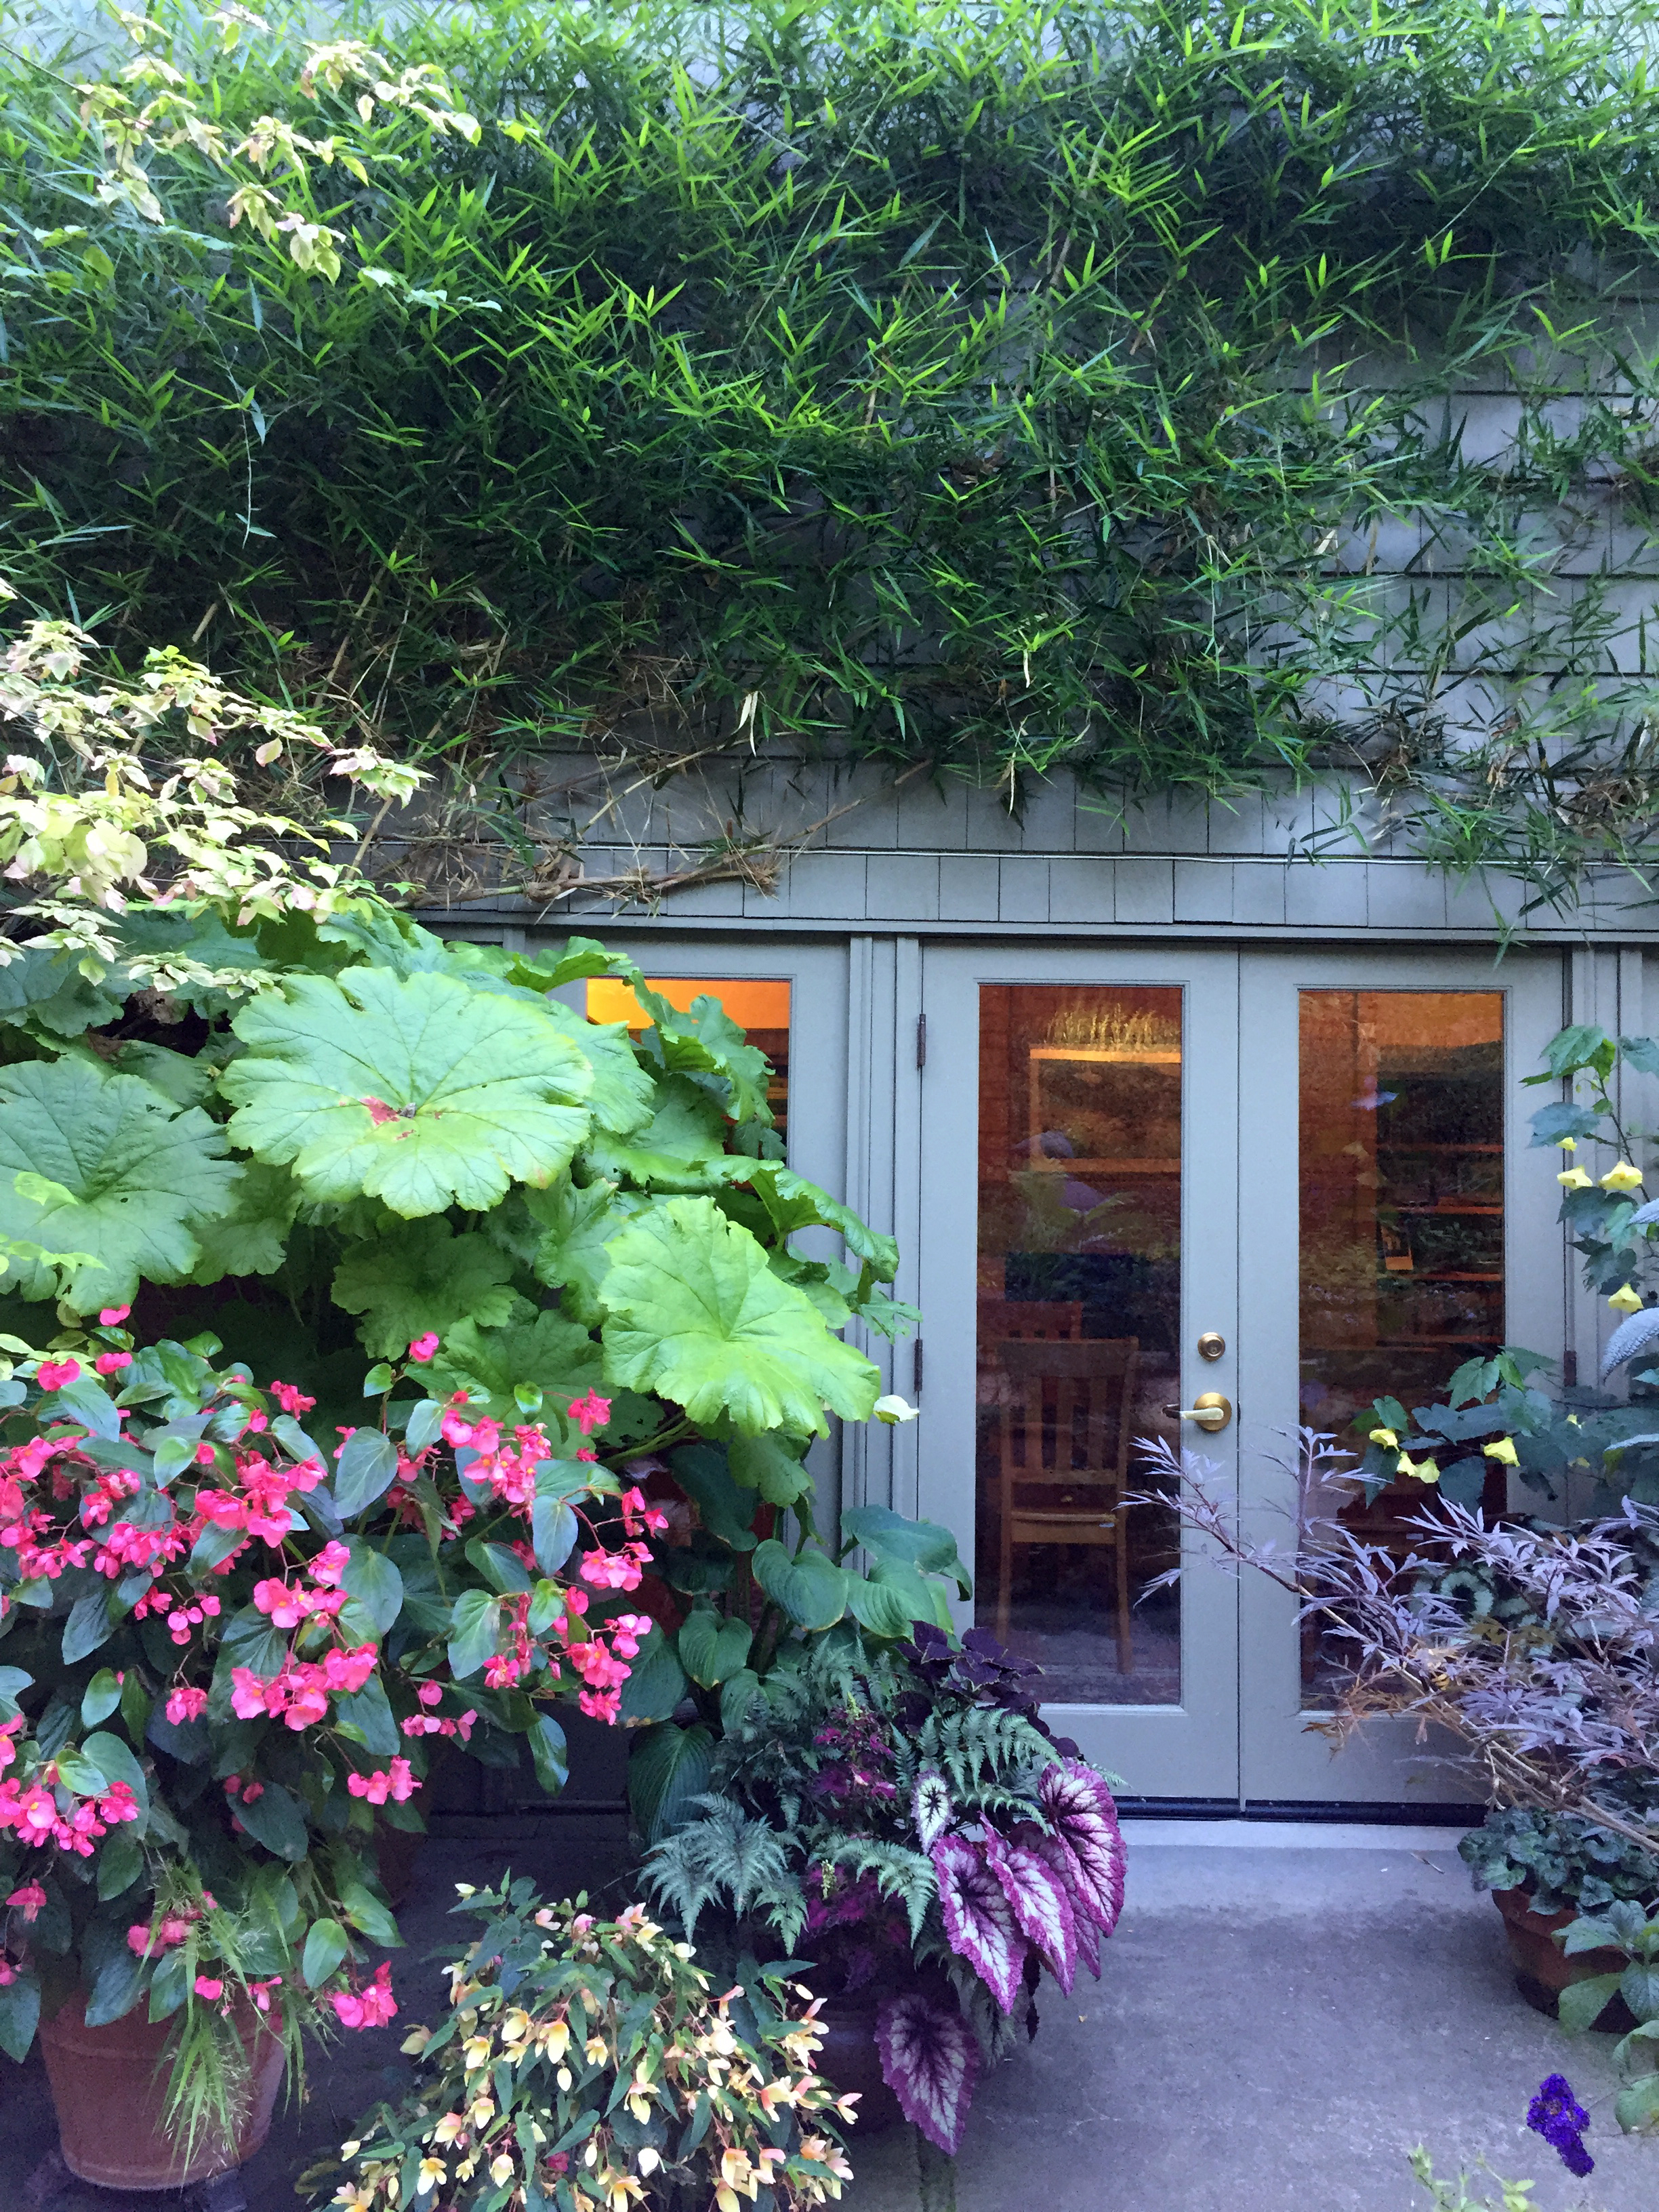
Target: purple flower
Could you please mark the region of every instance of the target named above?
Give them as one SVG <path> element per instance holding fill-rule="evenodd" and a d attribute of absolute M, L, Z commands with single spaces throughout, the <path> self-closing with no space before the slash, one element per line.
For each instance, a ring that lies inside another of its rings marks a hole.
<path fill-rule="evenodd" d="M 1578 2104 L 1566 2078 L 1558 2074 L 1546 2077 L 1529 2105 L 1527 2116 L 1527 2127 L 1542 2136 L 1555 2149 L 1570 2172 L 1582 2179 L 1594 2170 L 1594 2160 L 1583 2144 L 1581 2131 L 1589 2124 L 1589 2112 Z"/>

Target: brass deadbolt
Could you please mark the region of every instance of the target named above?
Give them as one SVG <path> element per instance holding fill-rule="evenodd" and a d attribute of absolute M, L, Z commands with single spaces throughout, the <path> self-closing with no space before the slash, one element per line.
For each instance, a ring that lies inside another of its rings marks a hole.
<path fill-rule="evenodd" d="M 1218 1333 L 1206 1330 L 1197 1338 L 1196 1349 L 1200 1357 L 1212 1362 L 1220 1358 L 1225 1353 L 1226 1345 L 1224 1338 Z"/>

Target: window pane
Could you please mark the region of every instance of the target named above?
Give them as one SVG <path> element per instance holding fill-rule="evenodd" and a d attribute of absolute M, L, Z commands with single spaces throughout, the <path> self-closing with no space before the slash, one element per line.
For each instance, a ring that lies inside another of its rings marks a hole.
<path fill-rule="evenodd" d="M 1176 1560 L 1174 1517 L 1158 1508 L 1122 1509 L 1120 1492 L 1139 1486 L 1130 1461 L 1133 1437 L 1167 1425 L 1160 1410 L 1179 1388 L 1182 1003 L 1180 989 L 1019 986 L 981 988 L 976 1620 L 1047 1671 L 1046 1701 L 1078 1703 L 1177 1703 L 1180 1694 L 1178 1594 L 1170 1589 L 1137 1604 L 1149 1580 Z"/>
<path fill-rule="evenodd" d="M 1504 1342 L 1504 1002 L 1501 992 L 1305 991 L 1300 996 L 1300 1138 L 1301 1419 L 1351 1448 L 1364 1443 L 1352 1425 L 1379 1395 L 1394 1395 L 1409 1407 L 1440 1395 L 1456 1365 Z M 1341 1506 L 1340 1518 L 1373 1540 L 1407 1548 L 1401 1516 L 1422 1509 L 1425 1486 L 1408 1478 L 1375 1499 Z M 1304 1644 L 1304 1686 L 1316 1693 L 1322 1668 L 1321 1638 L 1311 1632 Z M 1502 1470 L 1494 1471 L 1492 1504 L 1504 1504 Z M 1329 1518 L 1344 1491 L 1312 1506 Z"/>
<path fill-rule="evenodd" d="M 766 1054 L 773 1069 L 767 1092 L 780 1138 L 787 1142 L 787 1121 L 791 985 L 787 979 L 673 978 L 647 976 L 645 985 L 678 1010 L 688 1012 L 696 997 L 708 995 L 717 999 L 731 1019 L 745 1030 L 749 1042 Z M 649 1026 L 649 1018 L 628 984 L 611 978 L 594 978 L 586 983 L 586 1015 L 595 1023 L 625 1022 L 636 1033 Z"/>

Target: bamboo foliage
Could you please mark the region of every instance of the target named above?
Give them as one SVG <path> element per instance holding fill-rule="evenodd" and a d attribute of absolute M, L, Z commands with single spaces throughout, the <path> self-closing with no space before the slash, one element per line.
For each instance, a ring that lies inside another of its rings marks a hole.
<path fill-rule="evenodd" d="M 550 878 L 582 833 L 574 801 L 538 805 L 537 757 L 586 750 L 629 772 L 695 755 L 823 749 L 1023 791 L 1058 768 L 1107 793 L 1178 787 L 1224 794 L 1277 773 L 1339 769 L 1381 787 L 1391 829 L 1452 866 L 1507 866 L 1562 898 L 1593 858 L 1643 862 L 1659 786 L 1649 655 L 1659 400 L 1650 193 L 1659 118 L 1648 70 L 1654 7 L 1511 15 L 1480 0 L 1180 7 L 1178 0 L 747 1 L 726 9 L 497 4 L 403 17 L 376 42 L 448 85 L 477 137 L 309 75 L 295 24 L 244 22 L 228 48 L 159 8 L 149 37 L 228 135 L 273 113 L 350 143 L 355 163 L 307 161 L 283 182 L 296 218 L 337 241 L 338 272 L 229 216 L 226 176 L 188 136 L 147 164 L 162 222 L 100 188 L 107 146 L 77 80 L 115 81 L 119 57 L 14 53 L 0 70 L 0 218 L 10 225 L 0 422 L 7 570 L 40 612 L 201 653 L 229 680 L 446 773 L 454 804 L 441 836 L 495 842 L 497 868 Z M 765 873 L 730 837 L 703 864 Z"/>

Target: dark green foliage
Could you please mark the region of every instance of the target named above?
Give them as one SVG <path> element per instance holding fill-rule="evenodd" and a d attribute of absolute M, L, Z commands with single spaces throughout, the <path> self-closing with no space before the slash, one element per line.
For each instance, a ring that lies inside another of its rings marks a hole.
<path fill-rule="evenodd" d="M 716 19 L 679 0 L 610 14 L 502 5 L 400 32 L 400 58 L 436 60 L 484 126 L 475 147 L 398 116 L 365 130 L 369 182 L 319 171 L 316 210 L 346 234 L 334 286 L 223 222 L 223 178 L 185 154 L 151 165 L 168 228 L 93 199 L 89 143 L 62 83 L 8 58 L 0 197 L 17 228 L 3 297 L 10 365 L 0 397 L 5 566 L 42 609 L 111 616 L 134 641 L 199 640 L 225 676 L 453 766 L 476 791 L 538 750 L 684 726 L 690 747 L 785 738 L 998 780 L 1066 764 L 1097 784 L 1236 789 L 1277 764 L 1362 761 L 1449 864 L 1504 859 L 1558 889 L 1586 854 L 1640 844 L 1653 787 L 1638 609 L 1603 573 L 1620 530 L 1638 575 L 1647 562 L 1656 380 L 1638 322 L 1656 227 L 1645 204 L 1659 139 L 1647 6 L 1512 16 L 1473 0 L 1407 8 L 1118 4 L 804 6 L 754 0 Z M 308 123 L 289 33 L 194 64 L 232 125 L 270 110 Z M 568 821 L 558 794 L 535 817 L 504 805 L 477 832 L 526 855 Z M 1374 574 L 1402 526 L 1416 549 L 1406 576 Z"/>
<path fill-rule="evenodd" d="M 1500 1808 L 1488 1811 L 1482 1826 L 1463 1838 L 1458 1848 L 1479 1888 L 1498 1890 L 1525 1886 L 1532 1891 L 1532 1909 L 1547 1915 L 1566 1910 L 1596 1911 L 1620 1899 L 1646 1901 L 1659 1899 L 1659 1860 L 1632 1841 L 1599 1827 L 1578 1814 L 1545 1812 L 1528 1808 Z M 1638 1775 L 1631 1787 L 1613 1792 L 1622 1807 L 1639 1820 L 1648 1792 Z"/>

